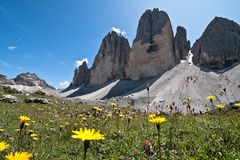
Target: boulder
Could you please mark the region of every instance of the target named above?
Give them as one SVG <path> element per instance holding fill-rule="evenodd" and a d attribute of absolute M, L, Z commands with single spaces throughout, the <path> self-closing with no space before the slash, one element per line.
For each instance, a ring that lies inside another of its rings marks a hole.
<path fill-rule="evenodd" d="M 26 99 L 25 98 L 25 103 L 34 103 L 47 104 L 49 103 L 47 99 L 43 98 L 31 97 Z"/>
<path fill-rule="evenodd" d="M 196 65 L 207 68 L 212 69 L 223 69 L 231 66 L 235 63 L 240 61 L 240 25 L 235 22 L 231 20 L 225 18 L 219 17 L 215 17 L 210 23 L 205 30 L 201 36 L 194 44 L 191 50 L 193 54 L 193 63 Z"/>
<path fill-rule="evenodd" d="M 0 98 L 0 102 L 1 101 L 9 103 L 14 103 L 19 102 L 18 98 L 16 96 L 10 95 L 4 95 Z"/>
<path fill-rule="evenodd" d="M 176 65 L 179 61 L 176 56 L 174 50 L 174 41 L 173 32 L 170 20 L 166 12 L 156 9 L 151 10 L 146 10 L 145 12 L 141 17 L 139 21 L 136 38 L 134 39 L 132 48 L 127 66 L 126 72 L 127 74 L 127 78 L 134 80 L 137 80 L 142 78 L 151 77 L 157 76 L 162 74 Z"/>
<path fill-rule="evenodd" d="M 178 60 L 186 60 L 186 58 L 188 55 L 188 53 L 190 49 L 190 41 L 187 40 L 187 33 L 185 28 L 180 26 L 179 27 L 178 25 L 177 30 L 174 40 L 175 48 L 175 52 Z"/>

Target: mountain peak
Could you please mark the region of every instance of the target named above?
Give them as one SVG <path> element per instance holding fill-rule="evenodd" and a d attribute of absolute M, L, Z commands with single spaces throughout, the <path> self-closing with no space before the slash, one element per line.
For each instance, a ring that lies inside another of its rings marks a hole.
<path fill-rule="evenodd" d="M 16 84 L 20 85 L 33 86 L 37 86 L 45 88 L 55 89 L 55 88 L 47 84 L 45 80 L 40 79 L 35 73 L 25 72 L 27 73 L 22 73 L 17 76 L 17 77 L 13 79 Z"/>

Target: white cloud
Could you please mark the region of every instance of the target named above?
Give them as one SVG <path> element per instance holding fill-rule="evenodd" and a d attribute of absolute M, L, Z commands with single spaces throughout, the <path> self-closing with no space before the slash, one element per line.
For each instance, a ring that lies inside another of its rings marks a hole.
<path fill-rule="evenodd" d="M 18 46 L 8 46 L 8 49 L 12 51 L 18 48 L 16 47 Z"/>
<path fill-rule="evenodd" d="M 83 65 L 81 64 L 85 61 L 88 65 L 88 59 L 86 58 L 82 58 L 84 59 L 78 60 L 75 62 L 75 67 L 79 67 L 81 65 Z"/>
<path fill-rule="evenodd" d="M 112 27 L 112 29 L 111 30 L 116 32 L 117 34 L 121 35 L 125 35 L 126 33 L 126 31 L 125 30 L 121 30 L 121 29 L 116 27 Z"/>
<path fill-rule="evenodd" d="M 61 82 L 58 84 L 62 87 L 64 87 L 64 88 L 69 86 L 70 82 L 66 80 L 66 81 Z"/>

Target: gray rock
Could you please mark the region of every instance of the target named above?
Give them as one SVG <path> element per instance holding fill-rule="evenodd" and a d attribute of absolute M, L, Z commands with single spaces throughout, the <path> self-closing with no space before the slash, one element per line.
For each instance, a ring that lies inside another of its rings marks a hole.
<path fill-rule="evenodd" d="M 27 72 L 28 73 L 23 73 L 19 75 L 15 78 L 12 80 L 14 80 L 16 84 L 20 85 L 33 86 L 39 86 L 44 88 L 55 89 L 55 88 L 46 83 L 46 81 L 39 78 L 35 73 L 31 73 Z"/>
<path fill-rule="evenodd" d="M 10 95 L 3 95 L 1 99 L 0 97 L 0 101 L 6 102 L 9 103 L 14 103 L 19 102 L 18 98 L 16 96 Z"/>
<path fill-rule="evenodd" d="M 43 98 L 31 97 L 26 99 L 25 98 L 25 103 L 34 103 L 47 104 L 49 103 L 47 99 Z"/>
<path fill-rule="evenodd" d="M 142 44 L 146 43 L 150 43 L 150 44 L 154 42 L 154 36 L 162 33 L 162 30 L 166 24 L 166 23 L 170 22 L 170 20 L 166 12 L 162 11 L 160 11 L 156 8 L 152 10 L 146 10 L 141 17 L 141 18 L 138 25 L 136 38 L 134 39 L 134 43 L 140 40 L 141 40 Z"/>
<path fill-rule="evenodd" d="M 14 81 L 7 78 L 7 76 L 0 74 L 0 85 L 15 85 L 15 82 Z"/>
<path fill-rule="evenodd" d="M 82 65 L 80 65 L 78 69 L 77 67 L 74 72 L 74 75 L 73 80 L 70 86 L 72 87 L 70 88 L 76 88 L 81 86 L 85 86 L 88 82 L 89 80 L 89 76 L 90 70 L 89 70 L 86 62 L 84 61 Z"/>
<path fill-rule="evenodd" d="M 191 50 L 193 54 L 193 63 L 197 65 L 211 69 L 222 69 L 230 66 L 234 64 L 235 63 L 240 61 L 240 25 L 231 20 L 229 20 L 225 18 L 219 17 L 215 17 L 210 23 L 207 27 L 202 35 L 194 44 Z"/>
<path fill-rule="evenodd" d="M 175 52 L 177 56 L 178 59 L 181 60 L 186 60 L 186 58 L 188 55 L 188 53 L 190 49 L 190 41 L 187 40 L 187 33 L 185 28 L 180 26 L 179 27 L 178 25 L 177 30 L 174 40 L 175 46 Z"/>
<path fill-rule="evenodd" d="M 113 31 L 109 33 L 108 33 L 103 40 L 97 55 L 95 58 L 93 65 L 90 72 L 89 82 L 89 86 L 95 86 L 100 85 L 113 80 L 120 79 L 124 79 L 126 76 L 125 68 L 126 66 L 130 50 L 130 46 L 129 45 L 128 40 L 121 35 L 119 35 L 115 32 Z"/>
<path fill-rule="evenodd" d="M 47 94 L 46 93 L 40 90 L 38 90 L 34 92 L 34 94 L 43 95 Z"/>
<path fill-rule="evenodd" d="M 153 9 L 153 11 L 147 10 L 141 17 L 139 21 L 136 38 L 134 40 L 132 49 L 130 54 L 128 63 L 126 71 L 127 71 L 127 78 L 134 80 L 137 80 L 142 78 L 151 77 L 157 76 L 162 74 L 176 65 L 179 61 L 174 51 L 174 40 L 172 28 L 170 20 L 166 12 L 160 11 L 157 9 Z"/>

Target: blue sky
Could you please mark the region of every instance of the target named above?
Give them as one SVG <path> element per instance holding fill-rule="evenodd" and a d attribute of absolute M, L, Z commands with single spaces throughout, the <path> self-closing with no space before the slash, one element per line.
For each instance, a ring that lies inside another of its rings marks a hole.
<path fill-rule="evenodd" d="M 88 58 L 88 66 L 91 66 L 104 36 L 114 27 L 119 29 L 125 32 L 125 36 L 131 45 L 135 36 L 139 18 L 146 9 L 158 8 L 167 12 L 170 18 L 173 27 L 174 33 L 178 25 L 184 26 L 187 30 L 188 37 L 192 45 L 198 37 L 199 38 L 210 21 L 216 16 L 224 17 L 233 20 L 238 23 L 240 22 L 239 9 L 240 1 L 236 0 L 166 0 L 88 0 L 86 1 L 78 0 L 0 0 L 0 73 L 6 75 L 10 78 L 14 78 L 17 74 L 28 71 L 33 72 L 53 86 L 60 88 L 72 80 L 73 72 L 76 67 L 76 62 L 84 58 Z"/>

